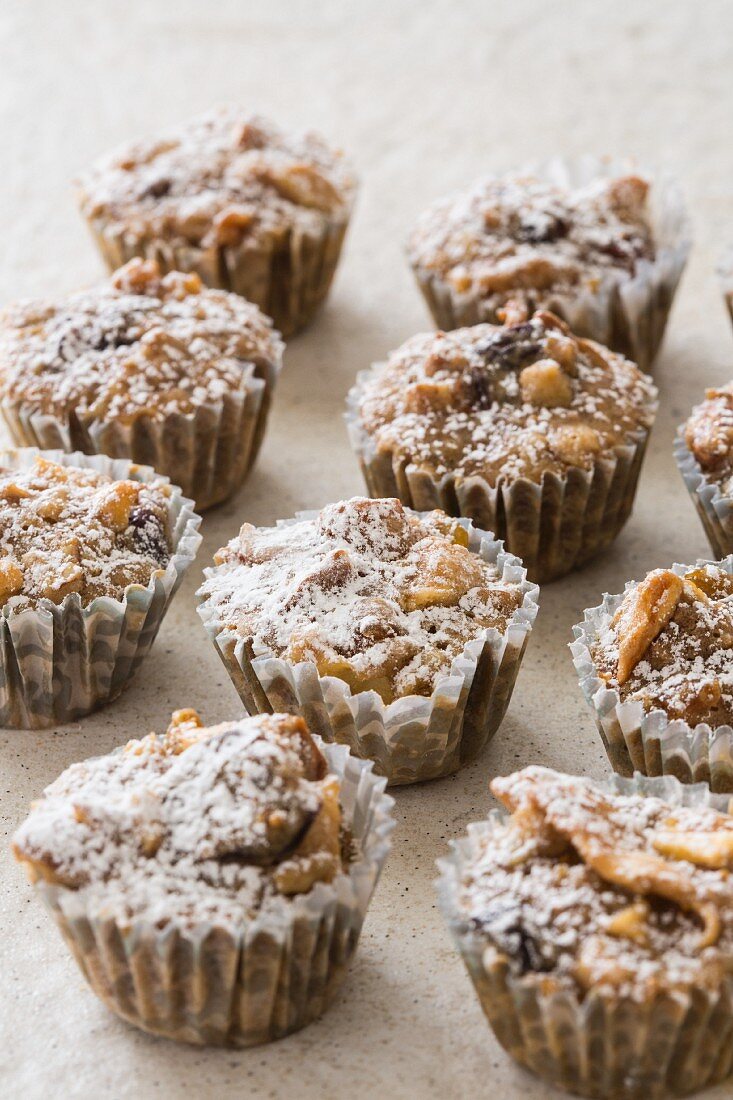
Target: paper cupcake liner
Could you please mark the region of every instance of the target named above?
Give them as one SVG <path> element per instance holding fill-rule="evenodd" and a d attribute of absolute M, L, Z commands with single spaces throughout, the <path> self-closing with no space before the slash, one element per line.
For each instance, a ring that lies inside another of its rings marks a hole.
<path fill-rule="evenodd" d="M 453 843 L 450 855 L 437 862 L 441 873 L 437 884 L 440 908 L 470 976 L 484 1012 L 500 1044 L 516 1060 L 539 1077 L 571 1092 L 604 1100 L 653 1100 L 670 1095 L 682 1096 L 722 1080 L 730 1074 L 733 1061 L 733 977 L 727 977 L 719 989 L 661 992 L 650 1002 L 634 1001 L 594 987 L 583 999 L 571 989 L 550 991 L 544 975 L 518 976 L 511 973 L 507 957 L 468 923 L 458 907 L 458 891 L 464 866 L 504 814 L 494 810 L 489 820 L 469 826 L 468 837 Z M 613 777 L 603 786 L 617 793 L 655 795 L 678 805 L 710 805 L 729 812 L 729 799 L 712 795 L 703 784 L 684 788 L 672 778 L 647 779 L 636 775 L 632 781 Z"/>
<path fill-rule="evenodd" d="M 246 236 L 238 246 L 198 245 L 183 241 L 168 241 L 135 234 L 132 230 L 122 231 L 100 219 L 88 221 L 95 242 L 110 271 L 115 270 L 135 257 L 155 260 L 164 272 L 175 270 L 196 273 L 207 286 L 237 293 L 260 307 L 272 320 L 284 337 L 290 337 L 309 323 L 326 298 L 336 270 L 349 220 L 348 212 L 341 220 L 323 220 L 320 227 L 301 228 L 297 226 L 260 240 L 248 241 Z"/>
<path fill-rule="evenodd" d="M 66 597 L 59 606 L 46 599 L 37 607 L 9 615 L 7 605 L 0 610 L 0 727 L 7 728 L 40 729 L 53 725 L 73 722 L 117 697 L 132 679 L 153 643 L 168 606 L 198 550 L 200 517 L 193 511 L 193 504 L 174 486 L 169 512 L 173 545 L 172 555 L 165 568 L 154 575 L 146 587 L 136 584 L 128 586 L 121 601 L 102 595 L 83 607 L 77 593 Z M 150 482 L 158 475 L 148 467 L 138 467 L 108 457 L 45 451 L 43 456 L 62 465 L 90 468 L 114 478 Z M 33 448 L 0 452 L 1 467 L 23 470 L 31 467 L 39 452 Z"/>
<path fill-rule="evenodd" d="M 242 388 L 217 401 L 199 405 L 192 414 L 168 413 L 161 419 L 145 414 L 131 422 L 94 420 L 85 423 L 73 412 L 64 419 L 22 402 L 0 401 L 0 410 L 14 441 L 19 445 L 105 455 L 153 467 L 158 473 L 171 479 L 202 510 L 222 502 L 234 493 L 244 481 L 256 458 L 265 430 L 273 391 L 281 366 L 280 362 L 260 360 L 253 365 L 254 373 L 243 381 Z"/>
<path fill-rule="evenodd" d="M 715 793 L 733 792 L 733 728 L 727 724 L 713 729 L 705 723 L 692 727 L 680 718 L 672 720 L 660 709 L 648 711 L 637 701 L 622 702 L 619 693 L 608 686 L 599 676 L 589 648 L 602 627 L 608 624 L 623 599 L 623 594 L 605 594 L 601 605 L 585 611 L 584 622 L 573 627 L 575 640 L 570 646 L 583 695 L 593 712 L 600 735 L 612 766 L 620 775 L 629 776 L 636 772 L 649 776 L 673 775 L 683 783 L 705 782 Z M 693 566 L 676 564 L 671 568 L 680 576 L 707 562 L 700 560 Z M 733 555 L 715 564 L 733 575 Z"/>
<path fill-rule="evenodd" d="M 674 453 L 677 464 L 688 491 L 697 511 L 711 547 L 716 559 L 724 558 L 733 551 L 733 498 L 724 495 L 719 485 L 705 474 L 694 456 L 687 446 L 684 437 L 684 428 L 680 427 L 674 446 Z"/>
<path fill-rule="evenodd" d="M 438 478 L 428 470 L 402 460 L 395 454 L 378 451 L 361 423 L 359 409 L 365 384 L 380 369 L 379 365 L 359 374 L 347 400 L 346 422 L 352 447 L 357 454 L 369 494 L 373 497 L 398 497 L 406 506 L 423 510 L 438 508 L 453 516 L 465 516 L 506 543 L 507 550 L 521 558 L 529 578 L 541 584 L 558 578 L 578 568 L 602 551 L 617 537 L 631 513 L 650 430 L 643 429 L 630 434 L 626 443 L 597 458 L 590 469 L 570 468 L 564 478 L 554 473 L 545 473 L 540 484 L 521 477 L 509 482 L 500 479 L 494 487 L 482 476 L 461 477 L 452 472 Z"/>
<path fill-rule="evenodd" d="M 356 948 L 366 912 L 391 844 L 393 800 L 384 793 L 385 781 L 373 775 L 371 764 L 354 759 L 343 746 L 324 746 L 329 770 L 340 778 L 343 815 L 354 836 L 356 860 L 330 884 L 318 883 L 308 894 L 278 899 L 277 905 L 234 928 L 208 923 L 172 923 L 164 928 L 140 921 L 124 922 L 102 912 L 90 911 L 77 891 L 41 882 L 37 885 L 90 987 L 110 1009 L 129 1022 L 153 1034 L 188 1043 L 246 1047 L 275 1040 L 301 1028 L 320 1016 L 332 1002 Z"/>
<path fill-rule="evenodd" d="M 431 697 L 411 695 L 386 704 L 374 690 L 354 693 L 344 681 L 332 676 L 319 676 L 314 662 L 291 664 L 257 642 L 253 643 L 226 629 L 205 597 L 198 609 L 209 636 L 222 659 L 249 713 L 283 712 L 302 715 L 309 727 L 326 741 L 346 744 L 357 757 L 374 760 L 375 770 L 393 785 L 412 783 L 449 775 L 477 757 L 497 730 L 505 714 L 537 611 L 538 586 L 528 582 L 521 562 L 489 534 L 464 521 L 463 525 L 469 534 L 469 549 L 495 565 L 505 580 L 522 585 L 523 601 L 502 634 L 495 628 L 483 630 L 452 663 L 450 673 L 437 678 Z M 317 512 L 306 512 L 285 523 L 314 518 Z M 216 572 L 216 568 L 203 571 L 207 578 Z"/>
<path fill-rule="evenodd" d="M 639 261 L 634 277 L 610 276 L 595 290 L 578 289 L 566 293 L 543 291 L 538 293 L 538 308 L 550 310 L 566 321 L 576 335 L 593 339 L 625 355 L 645 370 L 649 370 L 661 343 L 674 296 L 691 247 L 690 225 L 679 188 L 672 179 L 661 177 L 654 181 L 650 194 L 652 205 L 651 218 L 657 245 L 656 259 Z M 448 330 L 485 322 L 500 323 L 496 309 L 477 292 L 460 294 L 438 275 L 415 263 L 412 269 L 437 326 Z M 625 161 L 586 156 L 575 160 L 556 158 L 538 165 L 529 165 L 528 171 L 542 180 L 564 187 L 582 187 L 599 178 L 610 178 L 629 172 L 631 166 Z"/>

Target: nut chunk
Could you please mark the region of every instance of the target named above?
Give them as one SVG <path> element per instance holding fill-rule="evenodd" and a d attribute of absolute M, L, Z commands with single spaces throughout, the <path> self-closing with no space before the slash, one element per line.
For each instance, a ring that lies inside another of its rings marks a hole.
<path fill-rule="evenodd" d="M 651 573 L 628 594 L 613 620 L 619 640 L 618 672 L 617 677 L 620 684 L 625 683 L 651 643 L 669 621 L 674 613 L 683 589 L 682 580 L 669 570 L 658 570 Z"/>
<path fill-rule="evenodd" d="M 622 702 L 639 702 L 645 711 L 661 710 L 671 719 L 682 719 L 692 727 L 705 723 L 713 729 L 733 722 L 733 576 L 717 565 L 703 563 L 683 575 L 665 569 L 651 571 L 643 581 L 629 587 L 615 614 L 602 622 L 588 646 L 599 677 L 618 690 Z"/>

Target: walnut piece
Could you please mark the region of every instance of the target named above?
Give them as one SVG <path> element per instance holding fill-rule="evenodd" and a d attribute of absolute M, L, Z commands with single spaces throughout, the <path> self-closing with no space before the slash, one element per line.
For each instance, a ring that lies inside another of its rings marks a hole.
<path fill-rule="evenodd" d="M 626 594 L 612 621 L 618 640 L 618 657 L 617 680 L 620 686 L 626 682 L 650 645 L 672 618 L 684 589 L 683 580 L 670 570 L 655 570 Z"/>
<path fill-rule="evenodd" d="M 552 358 L 543 358 L 524 368 L 520 374 L 519 381 L 523 400 L 530 404 L 547 408 L 566 407 L 571 404 L 573 393 L 571 380 L 563 371 L 559 363 Z"/>
<path fill-rule="evenodd" d="M 8 599 L 17 594 L 22 590 L 24 579 L 23 572 L 18 562 L 14 558 L 8 557 L 0 559 L 0 605 L 4 604 Z"/>

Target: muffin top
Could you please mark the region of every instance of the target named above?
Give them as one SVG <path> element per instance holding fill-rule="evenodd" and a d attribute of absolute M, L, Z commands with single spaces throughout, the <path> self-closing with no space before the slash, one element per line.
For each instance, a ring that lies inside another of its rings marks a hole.
<path fill-rule="evenodd" d="M 733 492 L 733 383 L 720 389 L 707 389 L 705 401 L 694 409 L 685 426 L 685 441 L 705 474 L 713 481 L 718 483 L 723 494 L 728 495 Z"/>
<path fill-rule="evenodd" d="M 673 806 L 655 797 L 609 794 L 589 780 L 534 766 L 491 783 L 491 790 L 513 815 L 503 822 L 493 822 L 464 866 L 459 887 L 458 904 L 462 917 L 506 959 L 512 972 L 528 982 L 541 982 L 544 991 L 567 987 L 581 995 L 596 990 L 641 1000 L 652 999 L 661 992 L 692 987 L 716 989 L 731 971 L 733 948 L 733 817 L 706 807 Z"/>
<path fill-rule="evenodd" d="M 346 221 L 353 198 L 356 182 L 341 152 L 331 148 L 313 132 L 287 134 L 262 117 L 230 106 L 207 113 L 160 137 L 130 145 L 101 160 L 80 181 L 80 202 L 85 216 L 111 230 L 207 247 L 248 245 L 270 240 L 295 227 L 317 230 L 326 220 Z"/>
<path fill-rule="evenodd" d="M 567 189 L 526 175 L 482 178 L 466 193 L 439 200 L 423 215 L 410 239 L 407 252 L 414 267 L 446 282 L 454 293 L 479 297 L 495 310 L 510 299 L 524 303 L 530 312 L 552 302 L 553 297 L 579 290 L 594 291 L 609 279 L 616 281 L 633 277 L 640 260 L 654 260 L 655 248 L 648 207 L 650 182 L 634 175 L 598 180 L 581 188 Z"/>
<path fill-rule="evenodd" d="M 101 595 L 120 600 L 130 584 L 146 586 L 154 574 L 164 570 L 172 554 L 172 537 L 169 518 L 171 487 L 167 481 L 157 479 L 148 483 L 131 480 L 116 480 L 93 469 L 57 464 L 39 455 L 29 470 L 0 468 L 0 605 L 7 615 L 35 607 L 44 599 L 59 605 L 66 596 L 77 593 L 83 607 Z"/>
<path fill-rule="evenodd" d="M 102 284 L 56 301 L 31 300 L 8 307 L 0 318 L 0 399 L 23 404 L 61 418 L 75 417 L 83 422 L 116 420 L 128 424 L 142 417 L 160 420 L 173 413 L 190 414 L 203 404 L 220 402 L 225 395 L 240 392 L 262 375 L 265 364 L 280 365 L 283 344 L 260 309 L 232 293 L 204 288 L 197 275 L 172 272 L 162 277 L 156 262 L 133 259 Z"/>
<path fill-rule="evenodd" d="M 468 549 L 467 529 L 437 510 L 422 518 L 405 510 L 398 500 L 356 498 L 327 506 L 315 518 L 259 529 L 245 523 L 237 536 L 214 557 L 218 567 L 209 571 L 201 593 L 206 601 L 206 613 L 223 629 L 254 642 L 254 650 L 270 650 L 293 664 L 311 660 L 321 675 L 344 679 L 353 692 L 373 690 L 387 703 L 406 695 L 431 695 L 438 677 L 449 673 L 453 659 L 461 654 L 467 642 L 492 626 L 503 632 L 524 598 L 521 584 L 502 580 L 496 567 Z"/>
<path fill-rule="evenodd" d="M 640 583 L 629 586 L 617 610 L 589 646 L 599 677 L 618 692 L 623 701 L 639 701 L 645 710 L 662 709 L 672 719 L 682 719 L 692 726 L 705 722 L 713 728 L 733 722 L 733 576 L 715 565 L 703 563 L 682 576 L 665 569 L 653 570 Z"/>
<path fill-rule="evenodd" d="M 342 869 L 342 833 L 338 778 L 327 774 L 327 764 L 302 719 L 284 715 L 263 715 L 205 728 L 195 710 L 176 711 L 166 733 L 128 742 L 121 750 L 71 766 L 46 790 L 14 837 L 14 855 L 26 865 L 32 881 L 42 879 L 79 893 L 87 910 L 125 920 L 141 920 L 163 927 L 169 923 L 195 924 L 210 921 L 239 928 L 243 918 L 268 909 L 276 898 L 308 892 L 318 882 L 330 882 Z"/>
<path fill-rule="evenodd" d="M 590 468 L 598 455 L 630 440 L 639 430 L 651 427 L 655 410 L 656 389 L 633 363 L 593 342 L 573 336 L 566 325 L 552 314 L 539 312 L 530 321 L 499 327 L 482 323 L 474 327 L 415 336 L 390 355 L 386 363 L 370 374 L 358 389 L 359 421 L 378 451 L 439 477 L 452 471 L 459 478 L 482 476 L 491 485 L 521 477 L 539 482 L 545 473 L 563 474 L 571 467 Z"/>

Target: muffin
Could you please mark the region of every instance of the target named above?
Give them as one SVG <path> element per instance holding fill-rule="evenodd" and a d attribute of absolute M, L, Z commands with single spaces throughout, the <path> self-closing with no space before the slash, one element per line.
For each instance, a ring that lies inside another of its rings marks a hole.
<path fill-rule="evenodd" d="M 683 782 L 704 781 L 715 791 L 733 793 L 733 557 L 718 563 L 698 561 L 695 566 L 676 565 L 671 569 L 654 569 L 639 583 L 629 583 L 623 595 L 605 596 L 601 605 L 585 611 L 584 622 L 574 628 L 576 641 L 571 647 L 584 696 L 591 707 L 614 770 L 629 776 L 636 770 L 648 775 L 674 774 Z"/>
<path fill-rule="evenodd" d="M 672 780 L 638 780 L 601 784 L 534 766 L 492 782 L 491 789 L 512 816 L 496 813 L 472 827 L 441 866 L 440 905 L 497 1040 L 516 1060 L 546 1081 L 585 1096 L 617 1100 L 649 1100 L 687 1094 L 728 1077 L 733 1059 L 733 822 L 725 804 L 716 810 L 706 787 L 682 788 Z"/>
<path fill-rule="evenodd" d="M 417 510 L 440 507 L 450 514 L 468 517 L 506 542 L 508 551 L 521 557 L 532 580 L 548 581 L 580 566 L 614 540 L 630 514 L 643 455 L 656 410 L 656 389 L 634 364 L 592 342 L 573 336 L 565 324 L 550 313 L 538 312 L 530 321 L 499 326 L 485 325 L 412 337 L 383 363 L 360 375 L 349 396 L 347 418 L 352 444 L 360 460 L 369 492 L 375 496 L 395 496 Z"/>
<path fill-rule="evenodd" d="M 450 774 L 479 754 L 503 719 L 536 612 L 537 587 L 527 582 L 521 564 L 487 533 L 437 512 L 421 515 L 406 511 L 398 501 L 353 498 L 266 529 L 244 524 L 238 535 L 215 556 L 215 568 L 206 570 L 198 611 L 249 713 L 278 711 L 301 715 L 325 741 L 346 743 L 355 755 L 375 761 L 375 770 L 393 783 L 409 783 Z"/>
<path fill-rule="evenodd" d="M 716 558 L 723 558 L 733 550 L 733 383 L 719 389 L 707 389 L 704 401 L 694 409 L 686 424 L 680 428 L 675 444 L 675 458 Z"/>
<path fill-rule="evenodd" d="M 421 218 L 409 240 L 408 257 L 436 324 L 445 330 L 484 322 L 496 323 L 509 302 L 528 317 L 538 309 L 549 309 L 567 321 L 578 335 L 596 340 L 633 359 L 645 371 L 651 365 L 662 339 L 673 297 L 689 251 L 689 232 L 681 198 L 672 184 L 629 173 L 628 166 L 587 158 L 575 163 L 553 161 L 532 173 L 484 177 L 465 192 L 436 202 Z"/>
<path fill-rule="evenodd" d="M 238 296 L 204 288 L 198 276 L 172 272 L 164 276 L 156 262 L 135 259 L 99 286 L 55 301 L 25 301 L 7 308 L 0 318 L 0 409 L 15 443 L 107 455 L 153 466 L 159 473 L 172 479 L 202 509 L 223 501 L 240 486 L 255 459 L 265 429 L 272 393 L 282 363 L 282 342 L 259 310 Z"/>
<path fill-rule="evenodd" d="M 189 499 L 154 471 L 105 457 L 28 450 L 0 451 L 0 726 L 38 728 L 73 721 L 115 698 L 131 680 L 151 646 L 169 604 L 200 544 L 198 518 Z"/>
<path fill-rule="evenodd" d="M 114 753 L 71 766 L 45 791 L 15 835 L 13 848 L 52 914 L 92 990 L 120 1017 L 151 1033 L 186 1042 L 244 1047 L 276 1039 L 306 1025 L 328 1008 L 356 947 L 365 913 L 389 847 L 391 800 L 383 794 L 384 782 L 340 747 L 319 747 L 300 718 L 278 715 L 242 719 L 205 728 L 194 710 L 176 711 L 166 733 L 131 741 Z"/>
<path fill-rule="evenodd" d="M 156 261 L 164 271 L 196 272 L 207 286 L 232 291 L 259 305 L 286 337 L 308 324 L 326 297 L 337 265 L 355 195 L 356 181 L 341 152 L 331 148 L 313 132 L 288 134 L 261 117 L 231 106 L 211 111 L 162 136 L 130 145 L 99 161 L 79 182 L 79 205 L 110 271 L 136 256 Z"/>

